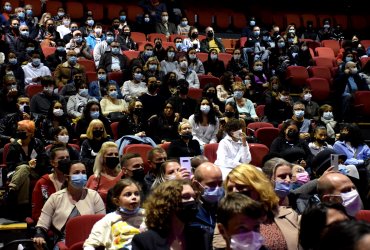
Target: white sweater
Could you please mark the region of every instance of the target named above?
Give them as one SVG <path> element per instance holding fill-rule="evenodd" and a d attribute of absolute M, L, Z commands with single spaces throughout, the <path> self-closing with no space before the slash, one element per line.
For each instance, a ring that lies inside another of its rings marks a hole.
<path fill-rule="evenodd" d="M 33 84 L 37 84 L 32 81 L 33 78 L 41 77 L 46 76 L 51 76 L 51 72 L 50 72 L 49 68 L 42 63 L 37 67 L 32 66 L 32 64 L 30 61 L 29 63 L 23 66 L 22 67 L 25 77 L 25 86 L 27 86 L 33 83 Z"/>
<path fill-rule="evenodd" d="M 210 124 L 206 127 L 202 126 L 198 123 L 195 123 L 194 116 L 194 114 L 189 117 L 189 122 L 192 127 L 192 131 L 193 139 L 198 140 L 199 144 L 204 147 L 204 144 L 215 143 L 217 142 L 217 137 L 216 137 L 219 127 L 219 121 L 217 117 L 216 120 L 216 124 L 214 125 Z"/>

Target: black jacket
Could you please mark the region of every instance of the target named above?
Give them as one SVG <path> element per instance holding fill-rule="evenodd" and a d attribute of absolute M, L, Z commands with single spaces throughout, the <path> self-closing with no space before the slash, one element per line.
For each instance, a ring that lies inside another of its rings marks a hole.
<path fill-rule="evenodd" d="M 169 158 L 190 157 L 194 156 L 201 155 L 201 152 L 199 142 L 196 140 L 190 140 L 188 144 L 188 145 L 181 139 L 173 141 L 172 141 L 170 145 L 169 144 L 168 155 Z"/>
<path fill-rule="evenodd" d="M 99 68 L 102 67 L 107 71 L 105 72 L 112 72 L 112 53 L 109 51 L 107 51 L 100 59 L 99 64 Z M 119 54 L 118 56 L 117 54 L 120 63 L 120 67 L 122 71 L 125 71 L 128 67 L 128 59 L 125 55 Z"/>
<path fill-rule="evenodd" d="M 206 53 L 208 53 L 210 49 L 209 45 L 209 41 L 208 38 L 203 39 L 200 43 L 200 51 Z M 225 51 L 225 49 L 221 41 L 222 40 L 218 38 L 214 38 L 215 42 L 217 45 L 220 51 L 220 52 L 224 53 Z"/>

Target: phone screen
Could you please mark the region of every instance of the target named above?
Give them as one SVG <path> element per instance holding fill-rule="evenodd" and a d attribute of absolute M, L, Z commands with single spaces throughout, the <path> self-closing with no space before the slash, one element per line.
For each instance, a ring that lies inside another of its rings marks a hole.
<path fill-rule="evenodd" d="M 338 154 L 331 154 L 331 166 L 334 166 L 334 170 L 338 171 L 338 158 L 339 158 Z"/>
<path fill-rule="evenodd" d="M 24 105 L 24 112 L 28 114 L 30 114 L 30 108 L 27 104 L 25 107 Z"/>

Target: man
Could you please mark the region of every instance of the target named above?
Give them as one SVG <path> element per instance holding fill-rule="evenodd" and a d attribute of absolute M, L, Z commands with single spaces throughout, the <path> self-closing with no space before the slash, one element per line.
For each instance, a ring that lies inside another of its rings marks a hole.
<path fill-rule="evenodd" d="M 8 74 L 3 77 L 3 85 L 1 90 L 0 88 L 0 117 L 4 117 L 6 114 L 15 113 L 18 109 L 16 104 L 18 96 L 19 96 L 19 92 L 17 84 L 16 79 L 13 75 L 9 74 Z"/>
<path fill-rule="evenodd" d="M 75 74 L 82 74 L 85 79 L 86 79 L 85 67 L 84 66 L 77 63 L 77 55 L 75 51 L 72 50 L 67 52 L 67 61 L 63 63 L 59 64 L 55 70 L 54 75 L 56 80 L 57 88 L 62 87 L 66 85 L 68 83 L 72 82 L 73 78 Z"/>
<path fill-rule="evenodd" d="M 208 54 L 211 49 L 216 49 L 218 53 L 223 52 L 225 52 L 225 49 L 220 38 L 215 38 L 214 33 L 214 31 L 212 27 L 207 27 L 205 31 L 207 37 L 201 41 L 200 47 L 200 51 Z"/>
<path fill-rule="evenodd" d="M 56 41 L 56 49 L 54 53 L 46 57 L 46 65 L 48 66 L 51 71 L 55 71 L 56 67 L 60 64 L 65 62 L 67 59 L 66 55 L 65 44 L 64 40 L 61 39 Z"/>
<path fill-rule="evenodd" d="M 175 24 L 168 21 L 168 14 L 165 10 L 161 15 L 161 22 L 157 22 L 156 25 L 155 30 L 156 28 L 156 33 L 165 34 L 167 38 L 172 34 L 176 34 L 177 32 L 177 30 Z"/>
<path fill-rule="evenodd" d="M 188 98 L 189 84 L 185 79 L 181 79 L 179 80 L 178 81 L 178 95 L 170 98 L 169 100 L 173 102 L 175 104 L 174 108 L 174 112 L 179 114 L 180 116 L 180 120 L 184 119 L 188 119 L 192 114 L 194 114 L 196 108 L 197 102 L 196 100 L 189 97 Z"/>
<path fill-rule="evenodd" d="M 192 182 L 196 190 L 200 195 L 200 203 L 198 207 L 198 212 L 196 217 L 185 229 L 192 238 L 189 244 L 194 244 L 188 249 L 212 249 L 212 243 L 214 231 L 216 223 L 216 212 L 218 203 L 224 194 L 224 190 L 222 186 L 222 173 L 219 167 L 209 162 L 204 162 L 196 168 Z"/>
<path fill-rule="evenodd" d="M 94 60 L 96 67 L 98 67 L 100 59 L 107 51 L 111 51 L 111 46 L 110 48 L 111 43 L 115 40 L 114 35 L 115 34 L 111 31 L 107 31 L 106 34 L 106 40 L 104 40 L 95 46 L 93 53 Z"/>
<path fill-rule="evenodd" d="M 153 51 L 153 45 L 149 43 L 148 43 L 144 45 L 144 51 L 142 52 L 140 52 L 138 60 L 139 60 L 142 66 L 144 66 L 148 59 L 153 56 L 154 52 Z"/>
<path fill-rule="evenodd" d="M 363 205 L 361 199 L 357 190 L 355 186 L 351 180 L 345 175 L 341 173 L 335 173 L 331 172 L 333 173 L 328 173 L 319 178 L 317 185 L 317 189 L 321 202 L 330 202 L 339 203 L 343 204 L 346 209 L 347 213 L 351 216 L 355 216 L 358 211 L 362 209 Z"/>
<path fill-rule="evenodd" d="M 149 167 L 149 171 L 147 173 L 144 178 L 144 182 L 145 182 L 147 187 L 151 188 L 153 184 L 162 163 L 164 163 L 167 159 L 167 154 L 165 150 L 160 147 L 156 147 L 154 148 L 148 152 L 148 156 L 147 159 Z"/>
<path fill-rule="evenodd" d="M 47 76 L 51 76 L 51 72 L 50 72 L 49 68 L 42 63 L 41 62 L 40 56 L 38 52 L 34 52 L 32 55 L 31 61 L 27 64 L 23 66 L 22 67 L 25 77 L 25 87 L 27 88 L 29 85 L 40 84 L 41 80 L 42 77 Z"/>
<path fill-rule="evenodd" d="M 300 96 L 300 100 L 305 106 L 305 118 L 310 119 L 316 118 L 318 117 L 318 113 L 319 107 L 318 103 L 314 101 L 312 101 L 312 92 L 310 87 L 308 86 L 304 86 L 302 92 Z"/>
<path fill-rule="evenodd" d="M 106 72 L 123 72 L 123 74 L 128 67 L 128 60 L 127 56 L 123 55 L 121 52 L 120 44 L 118 42 L 114 41 L 115 42 L 112 42 L 110 46 L 111 50 L 104 53 L 100 59 L 99 64 L 99 68 L 104 68 Z"/>
<path fill-rule="evenodd" d="M 137 50 L 137 45 L 133 39 L 131 37 L 131 30 L 129 26 L 125 25 L 117 38 L 117 40 L 120 44 L 123 51 L 132 50 Z"/>
<path fill-rule="evenodd" d="M 143 114 L 145 120 L 150 118 L 153 115 L 160 115 L 163 110 L 165 99 L 164 97 L 158 94 L 160 85 L 155 77 L 149 77 L 147 81 L 148 81 L 148 92 L 142 95 L 138 98 L 142 103 L 145 108 Z"/>
<path fill-rule="evenodd" d="M 5 35 L 5 40 L 9 45 L 11 44 L 15 44 L 16 39 L 18 38 L 20 34 L 19 29 L 19 19 L 18 19 L 14 17 L 9 20 L 10 24 Z"/>
<path fill-rule="evenodd" d="M 69 15 L 64 15 L 62 18 L 62 24 L 58 26 L 57 26 L 56 30 L 60 35 L 61 38 L 65 38 L 63 37 L 71 32 L 70 25 L 71 20 L 70 19 Z M 67 44 L 69 42 L 68 40 Z"/>
<path fill-rule="evenodd" d="M 299 130 L 300 135 L 299 135 L 301 139 L 305 140 L 310 138 L 311 126 L 311 122 L 308 118 L 307 120 L 304 116 L 305 114 L 305 105 L 302 103 L 298 101 L 294 103 L 293 108 L 293 113 L 292 120 L 296 121 L 297 122 L 297 126 Z"/>
<path fill-rule="evenodd" d="M 96 23 L 93 28 L 94 31 L 88 35 L 85 39 L 86 39 L 86 42 L 90 49 L 90 50 L 94 50 L 95 46 L 100 43 L 104 40 L 105 40 L 105 36 L 102 31 L 103 30 L 102 25 L 101 23 Z"/>
<path fill-rule="evenodd" d="M 75 51 L 77 55 L 78 58 L 82 57 L 86 59 L 91 59 L 93 58 L 90 52 L 90 49 L 85 40 L 83 37 L 82 32 L 79 30 L 77 30 L 73 32 L 73 37 L 67 45 L 66 43 L 66 48 L 67 52 L 70 51 Z"/>
<path fill-rule="evenodd" d="M 70 25 L 70 32 L 66 34 L 62 37 L 61 37 L 65 42 L 65 44 L 69 43 L 70 41 L 73 37 L 73 32 L 79 29 L 79 27 L 77 23 L 76 22 L 72 22 Z"/>

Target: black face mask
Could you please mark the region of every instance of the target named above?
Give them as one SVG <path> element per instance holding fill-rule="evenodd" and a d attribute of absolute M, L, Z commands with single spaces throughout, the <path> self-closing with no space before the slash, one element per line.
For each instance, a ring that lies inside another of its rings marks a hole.
<path fill-rule="evenodd" d="M 207 32 L 207 36 L 210 38 L 213 38 L 214 34 L 212 31 L 208 31 L 210 32 Z"/>
<path fill-rule="evenodd" d="M 225 111 L 224 114 L 227 118 L 231 118 L 235 116 L 235 113 L 230 111 Z"/>
<path fill-rule="evenodd" d="M 185 224 L 192 222 L 195 218 L 198 212 L 198 205 L 196 201 L 194 199 L 193 201 L 183 202 L 180 207 L 179 211 L 177 213 L 177 217 Z"/>
<path fill-rule="evenodd" d="M 293 139 L 297 139 L 299 135 L 299 132 L 295 130 L 289 130 L 287 134 L 288 138 Z"/>
<path fill-rule="evenodd" d="M 179 89 L 179 93 L 183 95 L 187 95 L 189 90 L 189 88 L 187 87 L 180 87 Z"/>
<path fill-rule="evenodd" d="M 191 140 L 193 136 L 192 135 L 191 133 L 187 134 L 182 134 L 180 137 L 183 139 L 187 139 Z"/>
<path fill-rule="evenodd" d="M 148 87 L 148 91 L 149 93 L 153 93 L 157 90 L 159 86 L 158 85 L 154 83 L 155 84 L 150 84 Z"/>
<path fill-rule="evenodd" d="M 54 26 L 48 26 L 48 30 L 50 33 L 54 31 Z"/>
<path fill-rule="evenodd" d="M 340 133 L 339 140 L 342 141 L 349 141 L 350 137 L 348 133 Z"/>
<path fill-rule="evenodd" d="M 124 36 L 129 37 L 131 33 L 129 32 L 123 32 L 123 34 Z"/>
<path fill-rule="evenodd" d="M 93 137 L 95 138 L 99 138 L 103 135 L 103 131 L 101 130 L 94 130 L 93 133 Z"/>
<path fill-rule="evenodd" d="M 119 158 L 117 157 L 105 157 L 105 163 L 108 168 L 112 169 L 116 168 L 119 163 Z"/>
<path fill-rule="evenodd" d="M 162 47 L 162 44 L 160 43 L 156 43 L 155 46 L 158 50 L 159 49 Z"/>
<path fill-rule="evenodd" d="M 143 168 L 137 168 L 139 169 L 132 170 L 132 179 L 138 182 L 142 182 L 145 176 L 145 173 Z"/>
<path fill-rule="evenodd" d="M 326 140 L 318 139 L 316 139 L 317 142 L 321 144 L 325 144 Z"/>
<path fill-rule="evenodd" d="M 194 39 L 198 38 L 198 33 L 193 33 L 192 32 L 191 37 Z"/>
<path fill-rule="evenodd" d="M 27 138 L 27 132 L 23 131 L 18 131 L 20 132 L 16 132 L 17 139 L 18 138 L 22 140 L 28 139 Z"/>
<path fill-rule="evenodd" d="M 134 114 L 138 116 L 140 116 L 142 113 L 143 109 L 141 108 L 135 108 L 133 111 Z"/>
<path fill-rule="evenodd" d="M 168 85 L 172 87 L 178 86 L 177 85 L 177 80 L 175 79 L 169 79 L 168 81 Z"/>
<path fill-rule="evenodd" d="M 210 92 L 206 92 L 206 96 L 210 99 L 214 99 L 216 97 L 216 93 Z"/>
<path fill-rule="evenodd" d="M 164 162 L 158 162 L 160 163 L 155 163 L 155 170 L 158 171 L 159 171 L 160 168 L 163 163 Z"/>
<path fill-rule="evenodd" d="M 119 24 L 114 24 L 113 27 L 114 29 L 118 29 L 119 28 Z"/>

